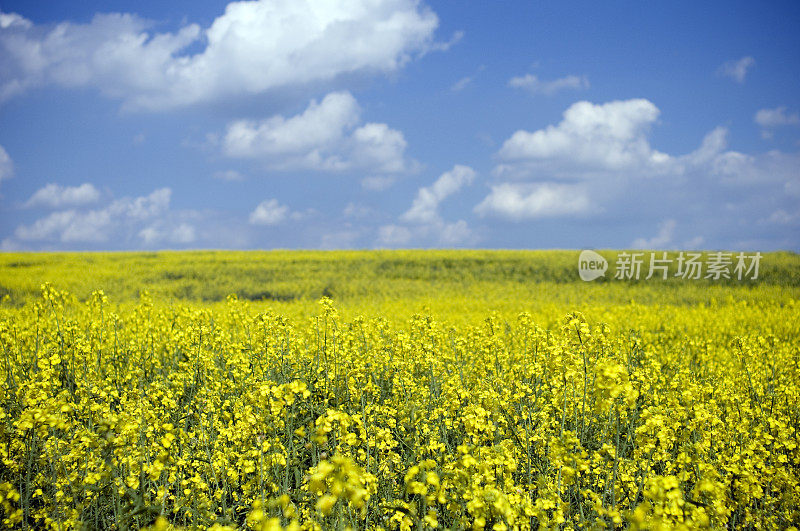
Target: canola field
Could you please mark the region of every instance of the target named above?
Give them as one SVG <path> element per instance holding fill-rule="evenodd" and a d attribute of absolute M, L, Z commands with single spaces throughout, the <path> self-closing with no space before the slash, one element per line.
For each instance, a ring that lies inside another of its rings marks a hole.
<path fill-rule="evenodd" d="M 800 526 L 800 256 L 790 253 L 764 253 L 758 279 L 683 279 L 615 280 L 612 273 L 591 283 L 578 279 L 577 252 L 445 251 L 279 252 L 0 254 L 0 504 L 4 529 L 489 529 L 789 529 Z"/>

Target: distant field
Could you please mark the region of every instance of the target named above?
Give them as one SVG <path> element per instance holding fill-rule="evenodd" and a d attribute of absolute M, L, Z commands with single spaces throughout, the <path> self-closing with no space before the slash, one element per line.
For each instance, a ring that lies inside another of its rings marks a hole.
<path fill-rule="evenodd" d="M 42 282 L 47 281 L 84 301 L 94 290 L 102 289 L 113 302 L 136 300 L 143 289 L 159 300 L 210 303 L 223 301 L 232 293 L 242 299 L 280 304 L 313 302 L 325 295 L 347 306 L 380 301 L 428 301 L 459 306 L 463 297 L 503 305 L 511 299 L 509 306 L 548 303 L 582 304 L 595 302 L 660 302 L 674 304 L 708 302 L 730 294 L 730 287 L 743 298 L 759 297 L 762 291 L 795 296 L 800 285 L 800 254 L 785 253 L 764 253 L 757 281 L 717 280 L 685 280 L 671 276 L 665 281 L 659 278 L 621 281 L 613 279 L 613 271 L 592 282 L 581 282 L 577 273 L 578 252 L 573 251 L 431 251 L 210 251 L 121 253 L 0 253 L 0 299 L 7 294 L 12 305 L 38 297 Z M 603 251 L 607 258 L 615 256 L 617 251 Z"/>
<path fill-rule="evenodd" d="M 601 279 L 585 283 L 578 278 L 577 251 L 483 251 L 205 252 L 0 254 L 0 455 L 0 503 L 5 528 L 407 529 L 787 529 L 800 524 L 800 256 L 790 253 L 764 253 L 757 279 L 684 280 L 670 268 L 668 279 L 615 280 L 613 268 Z M 600 252 L 611 261 L 617 251 Z"/>

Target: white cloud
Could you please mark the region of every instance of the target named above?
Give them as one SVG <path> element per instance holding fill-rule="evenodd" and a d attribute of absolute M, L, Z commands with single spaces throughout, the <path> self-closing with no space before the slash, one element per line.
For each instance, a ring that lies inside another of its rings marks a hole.
<path fill-rule="evenodd" d="M 443 220 L 438 211 L 439 204 L 448 197 L 456 193 L 463 187 L 472 183 L 476 174 L 472 168 L 456 164 L 451 170 L 442 174 L 431 186 L 420 188 L 410 208 L 399 217 L 402 224 L 391 224 L 379 227 L 378 242 L 382 245 L 397 247 L 406 245 L 413 240 L 417 244 L 427 242 L 450 246 L 462 244 L 466 242 L 475 241 L 466 221 L 460 220 L 450 223 Z"/>
<path fill-rule="evenodd" d="M 0 101 L 34 86 L 52 84 L 69 87 L 95 86 L 108 96 L 123 99 L 127 107 L 157 109 L 191 104 L 230 96 L 260 93 L 274 88 L 330 80 L 342 74 L 357 72 L 393 72 L 417 55 L 450 46 L 433 42 L 433 35 L 439 21 L 434 12 L 416 0 L 363 0 L 299 2 L 262 0 L 233 2 L 205 29 L 195 24 L 185 25 L 174 33 L 156 33 L 151 22 L 129 14 L 96 15 L 89 24 L 60 23 L 54 26 L 38 26 L 16 14 L 0 14 Z M 204 46 L 198 54 L 187 53 L 189 46 Z"/>
<path fill-rule="evenodd" d="M 85 237 L 84 241 L 103 241 L 102 231 L 87 225 L 88 216 L 82 216 L 74 210 L 67 210 L 53 213 L 44 218 L 37 220 L 30 226 L 22 225 L 15 230 L 15 237 L 23 241 L 36 241 L 58 239 L 63 242 L 72 241 L 75 234 L 82 232 Z M 96 216 L 92 216 L 94 222 L 100 221 L 105 226 L 109 221 L 107 217 L 101 220 Z"/>
<path fill-rule="evenodd" d="M 691 153 L 673 158 L 676 162 L 671 168 L 674 175 L 684 174 L 693 178 L 712 177 L 716 183 L 730 186 L 784 184 L 786 193 L 790 193 L 791 183 L 800 177 L 800 155 L 781 152 L 774 150 L 759 154 L 748 154 L 730 150 L 726 150 L 728 131 L 725 127 L 717 127 L 705 136 L 700 146 Z"/>
<path fill-rule="evenodd" d="M 143 239 L 146 244 L 152 244 L 156 242 L 161 241 L 163 237 L 162 233 L 157 229 L 153 227 L 148 227 L 139 231 L 139 237 Z"/>
<path fill-rule="evenodd" d="M 145 244 L 151 246 L 167 243 L 168 244 L 187 245 L 197 240 L 195 227 L 187 223 L 181 223 L 174 227 L 163 227 L 161 222 L 141 230 L 138 234 Z"/>
<path fill-rule="evenodd" d="M 557 161 L 559 167 L 587 167 L 596 170 L 619 170 L 629 168 L 660 170 L 671 162 L 671 157 L 651 148 L 646 137 L 649 127 L 658 119 L 659 111 L 655 105 L 643 98 L 602 104 L 595 104 L 585 101 L 574 103 L 564 112 L 562 121 L 557 125 L 531 132 L 520 130 L 514 133 L 503 145 L 498 154 L 500 158 L 506 161 L 529 163 L 535 166 L 540 163 Z M 497 173 L 503 174 L 531 168 L 512 164 L 498 167 Z"/>
<path fill-rule="evenodd" d="M 194 227 L 186 223 L 182 223 L 172 231 L 171 235 L 172 241 L 178 243 L 185 244 L 193 242 L 196 238 L 195 231 Z"/>
<path fill-rule="evenodd" d="M 360 109 L 356 99 L 348 92 L 329 93 L 320 103 L 313 99 L 303 113 L 287 118 L 277 115 L 262 121 L 242 120 L 234 122 L 229 125 L 222 141 L 224 153 L 230 157 L 260 159 L 269 167 L 277 170 L 308 169 L 323 171 L 341 171 L 353 169 L 366 169 L 379 173 L 398 173 L 412 168 L 415 164 L 404 159 L 406 143 L 402 133 L 380 123 L 369 123 L 356 127 L 359 123 Z"/>
<path fill-rule="evenodd" d="M 319 148 L 339 143 L 345 135 L 345 129 L 351 128 L 358 122 L 360 109 L 354 97 L 348 92 L 329 93 L 320 103 L 313 99 L 302 114 L 287 118 L 277 115 L 262 121 L 242 120 L 229 124 L 223 142 L 224 151 L 229 157 L 265 157 L 290 154 L 309 155 Z"/>
<path fill-rule="evenodd" d="M 14 27 L 27 28 L 31 27 L 32 23 L 19 15 L 14 13 L 4 13 L 0 12 L 0 29 L 5 29 Z"/>
<path fill-rule="evenodd" d="M 755 59 L 750 56 L 745 56 L 738 60 L 732 60 L 725 63 L 717 70 L 718 74 L 729 77 L 740 84 L 744 82 L 749 69 L 755 65 Z"/>
<path fill-rule="evenodd" d="M 553 180 L 563 175 L 588 181 L 598 178 L 608 184 L 609 176 L 630 176 L 638 180 L 645 176 L 658 175 L 675 177 L 702 173 L 720 177 L 728 183 L 787 182 L 798 175 L 797 164 L 798 155 L 772 151 L 757 155 L 726 151 L 728 130 L 723 127 L 717 127 L 706 135 L 698 148 L 685 155 L 671 155 L 652 149 L 647 141 L 648 125 L 658 116 L 659 110 L 647 100 L 630 100 L 595 106 L 582 101 L 570 107 L 561 123 L 532 133 L 519 131 L 506 141 L 498 155 L 504 161 L 496 167 L 494 173 L 500 176 L 509 174 L 535 178 L 539 180 Z M 514 165 L 535 164 L 534 168 L 541 170 L 537 175 L 513 170 Z M 587 111 L 572 114 L 580 104 Z M 573 152 L 575 160 L 569 160 L 568 154 Z"/>
<path fill-rule="evenodd" d="M 676 179 L 695 175 L 699 172 L 719 177 L 726 182 L 754 182 L 767 179 L 770 172 L 778 179 L 786 180 L 790 178 L 790 160 L 797 157 L 776 152 L 755 156 L 726 150 L 728 130 L 723 127 L 717 127 L 706 135 L 697 149 L 685 155 L 671 155 L 652 148 L 648 140 L 650 125 L 656 121 L 660 113 L 657 107 L 647 100 L 629 100 L 600 104 L 578 102 L 567 109 L 561 122 L 533 132 L 522 130 L 516 132 L 506 140 L 497 155 L 500 161 L 493 170 L 494 176 L 508 180 L 563 181 L 591 183 L 596 187 L 611 187 L 639 182 L 644 178 L 655 177 Z"/>
<path fill-rule="evenodd" d="M 138 197 L 132 200 L 124 199 L 113 202 L 109 208 L 113 214 L 138 220 L 154 217 L 168 210 L 171 197 L 171 189 L 167 188 L 161 188 L 153 192 L 148 196 Z"/>
<path fill-rule="evenodd" d="M 788 115 L 786 106 L 782 106 L 772 109 L 761 109 L 755 114 L 754 119 L 756 123 L 763 127 L 768 128 L 786 125 L 796 125 L 800 124 L 800 116 L 797 112 L 789 114 Z"/>
<path fill-rule="evenodd" d="M 55 212 L 28 225 L 21 225 L 16 228 L 14 235 L 16 239 L 24 242 L 97 243 L 107 242 L 114 236 L 138 223 L 147 222 L 168 212 L 171 193 L 169 188 L 154 190 L 150 195 L 134 198 L 125 198 L 114 201 L 104 208 L 83 211 L 75 209 Z"/>
<path fill-rule="evenodd" d="M 575 106 L 569 108 L 560 123 L 511 135 L 496 156 L 495 181 L 474 210 L 476 216 L 504 218 L 516 222 L 535 220 L 521 231 L 540 229 L 541 245 L 580 245 L 588 228 L 591 234 L 607 234 L 604 245 L 661 248 L 678 246 L 753 249 L 797 248 L 798 240 L 793 230 L 799 218 L 793 217 L 800 191 L 800 153 L 775 150 L 764 152 L 741 152 L 728 148 L 728 129 L 715 127 L 689 153 L 661 153 L 650 145 L 649 126 L 657 121 L 658 109 L 647 100 L 633 100 L 612 106 L 583 103 L 584 108 L 574 116 Z M 630 220 L 653 220 L 653 234 L 642 233 Z M 792 120 L 773 116 L 762 123 L 781 123 Z M 521 241 L 514 235 L 497 235 L 500 241 Z M 546 234 L 558 225 L 556 234 Z M 792 116 L 787 110 L 781 116 Z"/>
<path fill-rule="evenodd" d="M 491 187 L 491 192 L 480 204 L 475 207 L 475 213 L 481 216 L 497 216 L 517 221 L 540 218 L 568 216 L 579 216 L 591 212 L 593 208 L 587 192 L 582 186 L 574 185 L 546 183 L 531 184 L 519 183 L 502 183 Z"/>
<path fill-rule="evenodd" d="M 532 132 L 518 131 L 509 137 L 497 154 L 498 162 L 492 172 L 497 180 L 487 195 L 473 210 L 479 216 L 496 216 L 515 221 L 554 218 L 629 216 L 632 220 L 660 213 L 662 218 L 671 219 L 681 216 L 706 238 L 717 242 L 720 234 L 735 234 L 730 223 L 724 223 L 736 212 L 742 226 L 754 227 L 778 208 L 788 211 L 795 195 L 800 195 L 800 154 L 774 151 L 752 154 L 727 149 L 727 128 L 718 127 L 709 132 L 695 150 L 683 155 L 663 153 L 651 147 L 648 139 L 650 126 L 658 120 L 659 109 L 648 100 L 629 100 L 600 104 L 578 102 L 567 109 L 561 122 Z M 638 245 L 663 246 L 666 238 L 672 243 L 675 237 L 664 232 L 650 238 L 639 238 Z M 675 230 L 667 223 L 663 231 Z M 615 245 L 625 245 L 624 239 Z"/>
<path fill-rule="evenodd" d="M 14 171 L 13 162 L 11 158 L 3 147 L 4 146 L 0 145 L 0 182 L 5 179 L 12 177 Z"/>
<path fill-rule="evenodd" d="M 100 193 L 91 183 L 84 183 L 75 187 L 65 187 L 54 183 L 50 183 L 35 192 L 25 204 L 26 207 L 35 207 L 40 206 L 50 208 L 60 208 L 85 205 L 96 203 L 100 198 Z"/>
<path fill-rule="evenodd" d="M 401 225 L 391 224 L 380 227 L 378 233 L 378 240 L 381 244 L 396 247 L 406 245 L 412 240 L 412 233 L 409 228 Z"/>
<path fill-rule="evenodd" d="M 270 199 L 262 202 L 252 211 L 249 217 L 249 222 L 254 225 L 276 225 L 284 221 L 288 216 L 290 210 L 288 206 L 282 205 L 275 199 Z"/>
<path fill-rule="evenodd" d="M 785 187 L 785 192 L 789 194 L 793 182 L 800 180 L 800 154 L 785 153 L 775 150 L 764 153 L 754 155 L 731 151 L 726 151 L 719 154 L 711 161 L 709 166 L 693 168 L 697 171 L 707 170 L 719 183 L 731 186 L 753 186 L 764 187 L 777 184 Z"/>
<path fill-rule="evenodd" d="M 438 229 L 440 242 L 445 245 L 458 245 L 470 240 L 473 236 L 471 230 L 468 226 L 467 222 L 463 220 L 459 220 L 453 223 L 446 223 Z"/>
<path fill-rule="evenodd" d="M 787 113 L 787 106 L 780 106 L 773 109 L 762 109 L 757 112 L 754 117 L 754 121 L 762 127 L 762 136 L 769 139 L 772 135 L 771 129 L 782 126 L 790 126 L 800 124 L 800 116 L 797 112 L 791 113 Z"/>
<path fill-rule="evenodd" d="M 727 138 L 728 132 L 727 128 L 721 127 L 717 127 L 705 136 L 701 144 L 697 149 L 690 153 L 681 157 L 681 162 L 694 166 L 705 164 L 712 162 L 723 152 L 727 145 Z"/>
<path fill-rule="evenodd" d="M 512 77 L 507 84 L 511 87 L 524 89 L 534 94 L 541 94 L 549 96 L 553 95 L 563 90 L 588 89 L 590 85 L 586 76 L 569 75 L 562 78 L 547 81 L 541 80 L 536 76 L 531 74 L 527 74 L 524 76 Z"/>
<path fill-rule="evenodd" d="M 469 85 L 473 81 L 473 77 L 469 76 L 465 76 L 454 83 L 449 89 L 453 92 L 460 92 Z"/>
<path fill-rule="evenodd" d="M 351 143 L 352 165 L 361 168 L 369 168 L 376 172 L 397 173 L 409 170 L 417 165 L 404 161 L 404 154 L 407 144 L 401 132 L 390 128 L 384 123 L 368 123 L 353 132 Z"/>
<path fill-rule="evenodd" d="M 677 224 L 674 219 L 668 219 L 660 223 L 657 235 L 651 238 L 638 238 L 632 243 L 632 247 L 638 249 L 649 249 L 656 250 L 663 249 L 667 246 L 672 243 L 675 230 Z M 698 240 L 695 239 L 689 242 L 698 244 L 702 243 L 702 239 Z M 696 245 L 691 245 L 688 247 L 696 247 Z"/>
<path fill-rule="evenodd" d="M 378 246 L 397 247 L 406 247 L 412 245 L 417 248 L 446 246 L 451 247 L 475 244 L 478 240 L 466 221 L 460 220 L 450 223 L 439 218 L 426 225 L 414 225 L 410 226 L 397 224 L 390 224 L 379 227 L 378 234 Z"/>
<path fill-rule="evenodd" d="M 455 165 L 451 171 L 442 174 L 432 186 L 420 188 L 409 210 L 401 216 L 401 220 L 410 223 L 430 224 L 436 221 L 439 217 L 438 206 L 444 199 L 460 190 L 463 186 L 471 184 L 475 177 L 475 171 L 467 166 Z"/>

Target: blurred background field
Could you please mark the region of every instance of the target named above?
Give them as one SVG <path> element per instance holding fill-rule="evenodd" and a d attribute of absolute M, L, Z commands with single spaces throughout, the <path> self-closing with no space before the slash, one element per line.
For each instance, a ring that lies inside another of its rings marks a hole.
<path fill-rule="evenodd" d="M 788 301 L 800 295 L 800 254 L 785 252 L 763 254 L 757 279 L 688 280 L 674 277 L 675 263 L 667 280 L 656 277 L 646 280 L 648 252 L 640 280 L 614 280 L 613 260 L 618 251 L 600 251 L 612 264 L 604 277 L 588 283 L 578 279 L 578 251 L 216 251 L 104 253 L 0 253 L 0 297 L 5 305 L 18 306 L 39 297 L 41 283 L 48 282 L 84 301 L 95 290 L 102 289 L 113 304 L 136 301 L 143 290 L 162 303 L 190 302 L 211 305 L 224 301 L 231 294 L 290 315 L 301 315 L 313 309 L 318 298 L 329 296 L 345 315 L 358 313 L 403 319 L 424 308 L 435 314 L 467 317 L 492 311 L 514 315 L 522 311 L 551 313 L 557 319 L 562 312 L 631 304 L 658 305 L 714 305 L 729 302 Z"/>

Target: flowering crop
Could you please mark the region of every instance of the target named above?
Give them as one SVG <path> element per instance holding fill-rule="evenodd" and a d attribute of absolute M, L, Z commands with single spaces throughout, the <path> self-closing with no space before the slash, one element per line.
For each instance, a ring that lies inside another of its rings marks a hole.
<path fill-rule="evenodd" d="M 789 528 L 800 523 L 800 403 L 800 307 L 795 299 L 688 306 L 610 305 L 548 321 L 529 312 L 487 312 L 481 319 L 420 311 L 399 319 L 367 314 L 343 318 L 334 300 L 324 298 L 294 317 L 231 295 L 223 304 L 168 303 L 143 293 L 135 304 L 114 304 L 99 290 L 82 301 L 45 283 L 38 298 L 17 307 L 0 306 L 0 379 L 0 504 L 6 528 L 413 529 L 571 529 L 627 527 L 632 529 Z"/>

